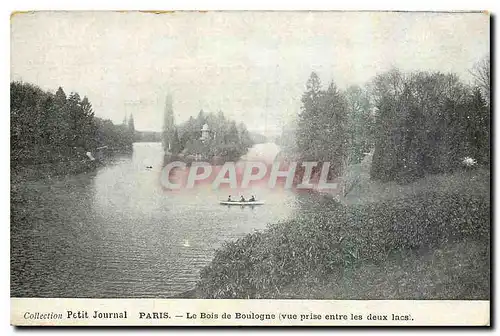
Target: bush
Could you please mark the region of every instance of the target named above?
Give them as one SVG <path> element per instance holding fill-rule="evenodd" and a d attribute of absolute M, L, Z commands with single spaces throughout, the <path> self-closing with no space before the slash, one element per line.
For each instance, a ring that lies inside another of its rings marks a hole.
<path fill-rule="evenodd" d="M 490 210 L 489 199 L 484 196 L 430 193 L 418 196 L 392 201 L 373 203 L 368 205 L 347 207 L 330 201 L 319 201 L 316 207 L 306 213 L 299 214 L 296 218 L 273 225 L 263 232 L 252 233 L 234 242 L 230 242 L 216 252 L 213 262 L 203 269 L 197 290 L 204 298 L 266 298 L 279 296 L 281 290 L 289 284 L 301 279 L 319 281 L 326 276 L 337 273 L 342 274 L 346 268 L 354 267 L 363 263 L 383 263 L 394 252 L 416 249 L 435 248 L 443 244 L 470 239 L 483 241 L 489 245 L 490 219 Z"/>

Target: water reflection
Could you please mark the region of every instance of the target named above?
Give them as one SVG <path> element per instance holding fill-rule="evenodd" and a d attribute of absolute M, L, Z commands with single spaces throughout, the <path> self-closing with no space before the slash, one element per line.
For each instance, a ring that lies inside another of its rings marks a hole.
<path fill-rule="evenodd" d="M 41 181 L 23 186 L 20 193 L 24 202 L 13 203 L 11 240 L 12 246 L 12 296 L 62 297 L 169 297 L 191 288 L 197 280 L 199 270 L 211 260 L 215 249 L 227 240 L 232 240 L 290 215 L 295 205 L 295 197 L 291 192 L 272 190 L 256 186 L 243 192 L 253 194 L 267 203 L 263 206 L 251 207 L 221 206 L 219 202 L 235 191 L 225 189 L 213 190 L 210 186 L 174 191 L 165 190 L 160 184 L 161 168 L 163 164 L 163 151 L 160 143 L 135 143 L 132 155 L 119 156 L 112 162 L 95 173 Z"/>

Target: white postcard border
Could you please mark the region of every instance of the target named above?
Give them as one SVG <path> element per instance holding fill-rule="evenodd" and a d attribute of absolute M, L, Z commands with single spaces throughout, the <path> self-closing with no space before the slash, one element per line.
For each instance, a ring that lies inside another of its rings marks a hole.
<path fill-rule="evenodd" d="M 192 299 L 51 299 L 29 298 L 11 298 L 11 324 L 17 326 L 206 326 L 428 326 L 490 326 L 490 301 L 423 300 L 419 301 L 391 300 L 228 300 L 220 299 L 214 300 Z"/>

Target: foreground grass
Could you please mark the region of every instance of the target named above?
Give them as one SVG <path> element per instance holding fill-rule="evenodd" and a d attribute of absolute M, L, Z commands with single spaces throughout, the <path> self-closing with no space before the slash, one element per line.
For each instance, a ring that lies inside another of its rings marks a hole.
<path fill-rule="evenodd" d="M 474 241 L 465 241 L 456 243 L 449 243 L 433 250 L 410 250 L 389 256 L 386 261 L 379 263 L 361 263 L 353 267 L 344 268 L 342 272 L 333 273 L 323 279 L 304 277 L 301 282 L 292 282 L 283 288 L 277 297 L 295 299 L 337 299 L 384 300 L 388 299 L 411 300 L 433 299 L 438 300 L 485 300 L 489 299 L 489 245 Z"/>
<path fill-rule="evenodd" d="M 327 199 L 316 200 L 315 205 L 309 211 L 301 213 L 294 219 L 272 225 L 266 231 L 252 233 L 234 242 L 230 242 L 217 252 L 212 262 L 201 273 L 201 277 L 196 289 L 196 296 L 204 298 L 305 298 L 328 299 L 489 299 L 490 217 L 489 194 L 475 193 L 423 192 L 403 198 L 358 205 L 343 205 Z"/>

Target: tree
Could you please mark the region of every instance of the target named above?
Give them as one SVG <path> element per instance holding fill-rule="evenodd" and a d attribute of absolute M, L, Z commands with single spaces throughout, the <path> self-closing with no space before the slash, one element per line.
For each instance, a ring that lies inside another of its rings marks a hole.
<path fill-rule="evenodd" d="M 50 117 L 50 124 L 51 124 L 49 132 L 51 133 L 51 139 L 55 144 L 56 147 L 60 149 L 64 148 L 70 140 L 69 140 L 72 135 L 71 131 L 71 127 L 69 118 L 69 112 L 67 104 L 67 97 L 62 87 L 59 87 L 54 97 L 53 103 L 48 106 Z"/>
<path fill-rule="evenodd" d="M 238 147 L 240 143 L 239 134 L 237 126 L 235 122 L 231 120 L 230 125 L 228 131 L 224 139 L 226 144 L 230 144 L 234 145 Z"/>
<path fill-rule="evenodd" d="M 173 138 L 175 127 L 173 107 L 173 102 L 172 97 L 169 93 L 166 97 L 165 108 L 164 112 L 163 135 L 163 139 L 162 143 L 165 151 L 170 152 L 172 151 Z"/>
<path fill-rule="evenodd" d="M 302 105 L 297 127 L 296 137 L 300 158 L 305 161 L 330 162 L 330 173 L 331 177 L 338 176 L 342 173 L 346 164 L 348 144 L 347 133 L 347 103 L 343 93 L 339 91 L 334 82 L 330 83 L 326 91 L 322 91 L 320 80 L 316 73 L 313 72 L 308 80 L 306 84 L 306 90 L 302 96 Z"/>
<path fill-rule="evenodd" d="M 60 86 L 55 94 L 43 91 L 39 88 L 27 83 L 11 82 L 11 158 L 14 165 L 21 164 L 34 164 L 64 161 L 80 161 L 85 158 L 85 151 L 104 145 L 114 148 L 121 148 L 128 147 L 132 140 L 127 136 L 126 127 L 120 125 L 116 126 L 110 121 L 103 121 L 95 117 L 91 103 L 87 97 L 80 99 L 80 95 L 74 92 L 68 98 Z"/>
<path fill-rule="evenodd" d="M 348 112 L 347 133 L 349 145 L 348 154 L 349 162 L 356 163 L 360 161 L 364 156 L 364 154 L 370 151 L 373 145 L 373 133 L 374 121 L 371 112 L 371 105 L 369 95 L 367 91 L 358 86 L 350 86 L 345 92 Z"/>
<path fill-rule="evenodd" d="M 239 142 L 240 140 L 241 151 L 246 151 L 253 145 L 253 141 L 251 138 L 250 134 L 247 129 L 244 123 L 240 123 L 238 126 Z"/>
<path fill-rule="evenodd" d="M 66 104 L 66 100 L 67 98 L 65 93 L 62 87 L 59 87 L 55 95 L 55 103 L 58 104 L 59 107 L 63 106 Z"/>
<path fill-rule="evenodd" d="M 475 83 L 481 90 L 481 92 L 485 98 L 486 102 L 489 107 L 490 103 L 491 87 L 490 72 L 490 56 L 486 55 L 483 59 L 477 62 L 469 72 L 474 77 Z"/>
<path fill-rule="evenodd" d="M 93 117 L 94 115 L 93 109 L 91 104 L 86 96 L 85 95 L 83 99 L 81 102 L 81 107 L 84 115 L 88 117 Z"/>
<path fill-rule="evenodd" d="M 197 120 L 198 128 L 201 129 L 201 127 L 205 124 L 206 120 L 206 116 L 203 110 L 204 109 L 201 109 L 196 119 Z"/>
<path fill-rule="evenodd" d="M 129 117 L 128 122 L 126 128 L 128 140 L 131 144 L 136 141 L 136 137 L 135 124 L 133 114 L 131 113 Z"/>
<path fill-rule="evenodd" d="M 489 162 L 489 114 L 487 106 L 479 88 L 474 90 L 461 83 L 457 75 L 440 73 L 416 72 L 405 74 L 393 70 L 376 78 L 374 89 L 377 110 L 376 121 L 375 151 L 373 157 L 371 174 L 372 178 L 388 181 L 409 182 L 428 174 L 447 172 L 460 169 L 460 162 L 466 157 L 472 157 L 483 163 Z"/>
<path fill-rule="evenodd" d="M 131 114 L 128 120 L 128 128 L 129 132 L 134 133 L 135 131 L 135 126 L 133 114 Z"/>
<path fill-rule="evenodd" d="M 482 93 L 484 91 L 479 87 L 475 87 L 469 97 L 467 121 L 468 121 L 467 134 L 467 139 L 470 144 L 471 154 L 468 156 L 475 158 L 479 164 L 490 164 L 490 110 L 487 102 Z"/>
<path fill-rule="evenodd" d="M 195 119 L 191 116 L 190 117 L 185 123 L 180 125 L 179 127 L 180 139 L 180 151 L 184 150 L 185 149 L 188 142 L 193 139 L 199 138 L 199 133 L 197 129 L 196 128 L 196 123 Z"/>
<path fill-rule="evenodd" d="M 211 113 L 205 113 L 202 109 L 196 118 L 190 116 L 189 120 L 179 125 L 178 132 L 180 136 L 179 142 L 180 151 L 187 155 L 193 154 L 202 154 L 208 159 L 215 156 L 222 157 L 222 159 L 236 160 L 244 154 L 253 143 L 249 133 L 245 125 L 241 123 L 237 125 L 235 121 L 227 120 L 221 110 L 217 114 Z M 206 122 L 210 129 L 210 137 L 204 141 L 200 141 L 202 127 Z"/>
<path fill-rule="evenodd" d="M 347 134 L 348 130 L 348 118 L 347 103 L 343 93 L 339 91 L 333 81 L 329 85 L 323 97 L 322 108 L 322 112 L 318 118 L 323 127 L 318 129 L 318 136 L 315 137 L 315 145 L 319 150 L 317 160 L 325 162 L 330 162 L 330 173 L 333 177 L 340 176 L 343 172 L 347 164 L 348 155 L 349 141 Z"/>
<path fill-rule="evenodd" d="M 81 109 L 81 100 L 79 94 L 76 92 L 72 92 L 67 100 L 67 106 L 70 118 L 70 128 L 71 134 L 69 140 L 71 147 L 75 148 L 80 151 L 85 147 L 84 140 L 82 132 L 82 127 L 84 115 Z"/>
<path fill-rule="evenodd" d="M 319 118 L 320 112 L 320 106 L 323 94 L 319 77 L 314 71 L 311 75 L 306 84 L 306 90 L 302 96 L 302 102 L 301 111 L 299 115 L 297 134 L 297 145 L 302 155 L 306 155 L 306 153 L 310 153 L 309 156 L 315 157 L 316 155 L 315 151 L 318 149 L 311 141 L 313 138 L 315 133 L 322 126 Z"/>
<path fill-rule="evenodd" d="M 172 143 L 171 148 L 172 154 L 177 155 L 181 150 L 181 145 L 177 129 L 175 127 L 172 139 Z"/>
<path fill-rule="evenodd" d="M 397 69 L 393 69 L 383 74 L 377 75 L 370 85 L 375 105 L 376 114 L 375 137 L 375 147 L 372 160 L 371 173 L 371 178 L 386 181 L 395 179 L 398 166 L 404 164 L 404 160 L 398 156 L 405 150 L 399 150 L 398 145 L 403 142 L 401 131 L 404 129 L 404 114 L 407 110 L 401 110 L 400 107 L 406 108 L 406 105 L 400 103 L 409 92 L 405 87 L 404 83 L 405 79 L 403 74 Z"/>

